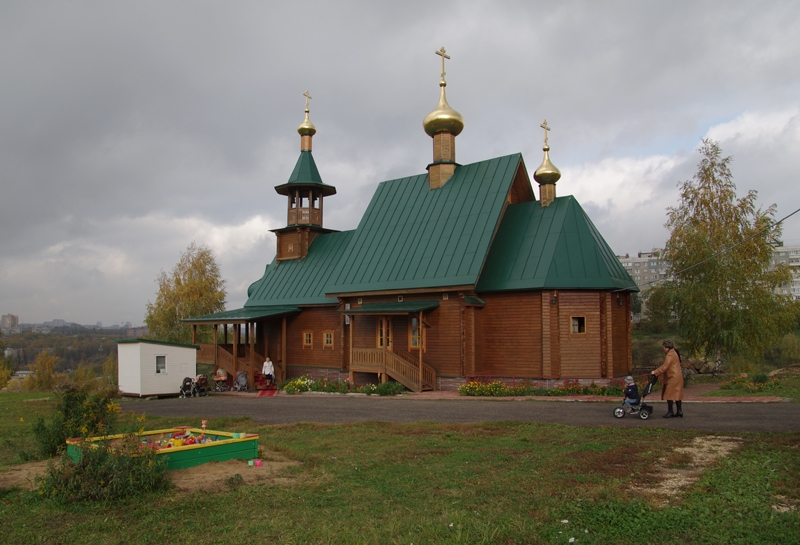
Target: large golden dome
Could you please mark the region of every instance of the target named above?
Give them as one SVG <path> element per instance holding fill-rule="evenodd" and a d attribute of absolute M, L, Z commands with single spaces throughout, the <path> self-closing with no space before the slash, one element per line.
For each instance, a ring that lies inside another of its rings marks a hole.
<path fill-rule="evenodd" d="M 540 184 L 555 184 L 560 179 L 561 175 L 560 170 L 550 161 L 549 154 L 550 146 L 546 144 L 543 148 L 544 154 L 543 163 L 535 170 L 533 177 Z"/>
<path fill-rule="evenodd" d="M 424 118 L 423 122 L 423 126 L 427 134 L 432 137 L 437 133 L 442 132 L 448 132 L 456 136 L 462 132 L 464 125 L 464 120 L 460 113 L 453 109 L 447 102 L 445 91 L 446 83 L 443 79 L 440 83 L 440 98 L 437 107 Z"/>

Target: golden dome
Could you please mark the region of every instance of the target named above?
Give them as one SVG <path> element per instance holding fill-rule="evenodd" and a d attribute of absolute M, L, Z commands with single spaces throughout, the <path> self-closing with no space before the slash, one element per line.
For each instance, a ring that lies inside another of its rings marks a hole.
<path fill-rule="evenodd" d="M 456 136 L 460 134 L 464 127 L 464 120 L 460 113 L 455 110 L 447 103 L 445 91 L 446 83 L 443 79 L 440 83 L 441 92 L 439 102 L 436 108 L 425 117 L 423 121 L 423 126 L 427 134 L 432 137 L 437 133 L 442 132 L 448 132 Z"/>
<path fill-rule="evenodd" d="M 310 95 L 308 89 L 302 94 L 305 98 L 305 118 L 302 124 L 297 129 L 298 133 L 302 136 L 313 136 L 316 132 L 316 128 L 310 120 L 309 117 L 309 101 L 312 97 Z"/>
<path fill-rule="evenodd" d="M 302 124 L 298 126 L 297 132 L 302 136 L 313 136 L 316 132 L 316 128 L 310 120 L 309 117 L 309 111 L 307 107 L 305 110 L 305 118 Z"/>
<path fill-rule="evenodd" d="M 543 163 L 535 170 L 533 177 L 540 184 L 555 184 L 560 179 L 561 174 L 558 168 L 554 166 L 550 160 L 549 155 L 550 146 L 546 145 L 543 148 L 544 154 Z"/>

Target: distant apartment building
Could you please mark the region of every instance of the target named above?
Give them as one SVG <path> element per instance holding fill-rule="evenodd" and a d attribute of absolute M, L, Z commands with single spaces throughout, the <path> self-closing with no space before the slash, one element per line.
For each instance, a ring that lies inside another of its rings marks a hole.
<path fill-rule="evenodd" d="M 774 250 L 771 264 L 774 266 L 780 264 L 785 264 L 789 266 L 792 273 L 792 281 L 777 288 L 775 292 L 785 295 L 789 295 L 795 300 L 800 300 L 800 246 L 778 246 Z"/>
<path fill-rule="evenodd" d="M 19 326 L 19 318 L 17 315 L 8 314 L 0 316 L 0 328 L 4 329 L 8 329 Z"/>
<path fill-rule="evenodd" d="M 660 259 L 657 251 L 639 252 L 634 258 L 627 254 L 623 256 L 616 256 L 641 290 L 655 286 L 666 280 L 669 263 Z M 786 264 L 791 268 L 793 278 L 792 282 L 775 288 L 775 292 L 784 295 L 789 295 L 796 300 L 800 300 L 800 246 L 776 246 L 774 250 L 771 265 Z"/>
<path fill-rule="evenodd" d="M 667 273 L 668 263 L 660 259 L 657 251 L 650 252 L 638 252 L 637 256 L 631 257 L 628 253 L 624 256 L 616 256 L 641 290 L 657 285 L 664 281 L 667 277 Z"/>

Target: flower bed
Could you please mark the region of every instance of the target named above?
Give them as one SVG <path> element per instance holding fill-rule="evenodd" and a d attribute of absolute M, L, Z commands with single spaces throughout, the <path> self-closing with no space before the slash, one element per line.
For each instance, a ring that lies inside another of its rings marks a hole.
<path fill-rule="evenodd" d="M 484 396 L 501 397 L 512 396 L 516 397 L 527 396 L 558 396 L 581 395 L 594 395 L 618 397 L 622 396 L 623 386 L 623 379 L 612 379 L 607 386 L 598 386 L 594 384 L 587 386 L 583 386 L 576 380 L 564 380 L 562 385 L 549 388 L 538 387 L 531 383 L 525 383 L 518 385 L 507 385 L 501 381 L 483 382 L 472 381 L 459 387 L 458 391 L 461 396 Z"/>

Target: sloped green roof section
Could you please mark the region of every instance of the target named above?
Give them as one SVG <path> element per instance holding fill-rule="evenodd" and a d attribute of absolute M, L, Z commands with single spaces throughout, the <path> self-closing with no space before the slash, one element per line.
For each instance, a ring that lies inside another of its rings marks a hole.
<path fill-rule="evenodd" d="M 639 291 L 637 286 L 574 197 L 566 196 L 557 198 L 547 207 L 542 207 L 539 202 L 526 202 L 508 206 L 489 254 L 486 265 L 475 291 L 499 291 L 523 289 L 621 289 L 631 291 Z"/>
<path fill-rule="evenodd" d="M 243 308 L 225 311 L 181 320 L 182 322 L 191 323 L 222 323 L 227 321 L 227 323 L 246 322 L 253 320 L 297 312 L 299 310 L 297 306 L 283 305 L 276 305 L 277 306 Z"/>
<path fill-rule="evenodd" d="M 263 276 L 249 287 L 245 308 L 272 305 L 338 304 L 338 299 L 326 297 L 326 287 L 329 283 L 331 274 L 338 263 L 341 255 L 353 236 L 354 231 L 345 231 L 318 235 L 309 246 L 308 254 L 301 260 L 286 260 L 278 263 L 275 258 L 266 268 Z"/>
<path fill-rule="evenodd" d="M 428 310 L 438 308 L 439 304 L 438 300 L 423 300 L 419 301 L 385 302 L 383 303 L 367 303 L 356 309 L 339 310 L 341 313 L 348 314 L 403 314 Z"/>
<path fill-rule="evenodd" d="M 452 178 L 442 188 L 430 190 L 426 174 L 383 182 L 378 187 L 356 231 L 344 252 L 327 288 L 327 293 L 349 293 L 366 291 L 429 288 L 463 285 L 474 285 L 477 281 L 508 192 L 521 161 L 521 154 L 515 154 L 467 165 L 458 166 Z"/>
<path fill-rule="evenodd" d="M 320 188 L 325 196 L 332 195 L 336 193 L 335 187 L 324 184 L 322 180 L 310 150 L 302 150 L 293 171 L 287 183 L 274 187 L 277 192 L 284 195 L 294 187 L 299 186 L 314 186 Z"/>

